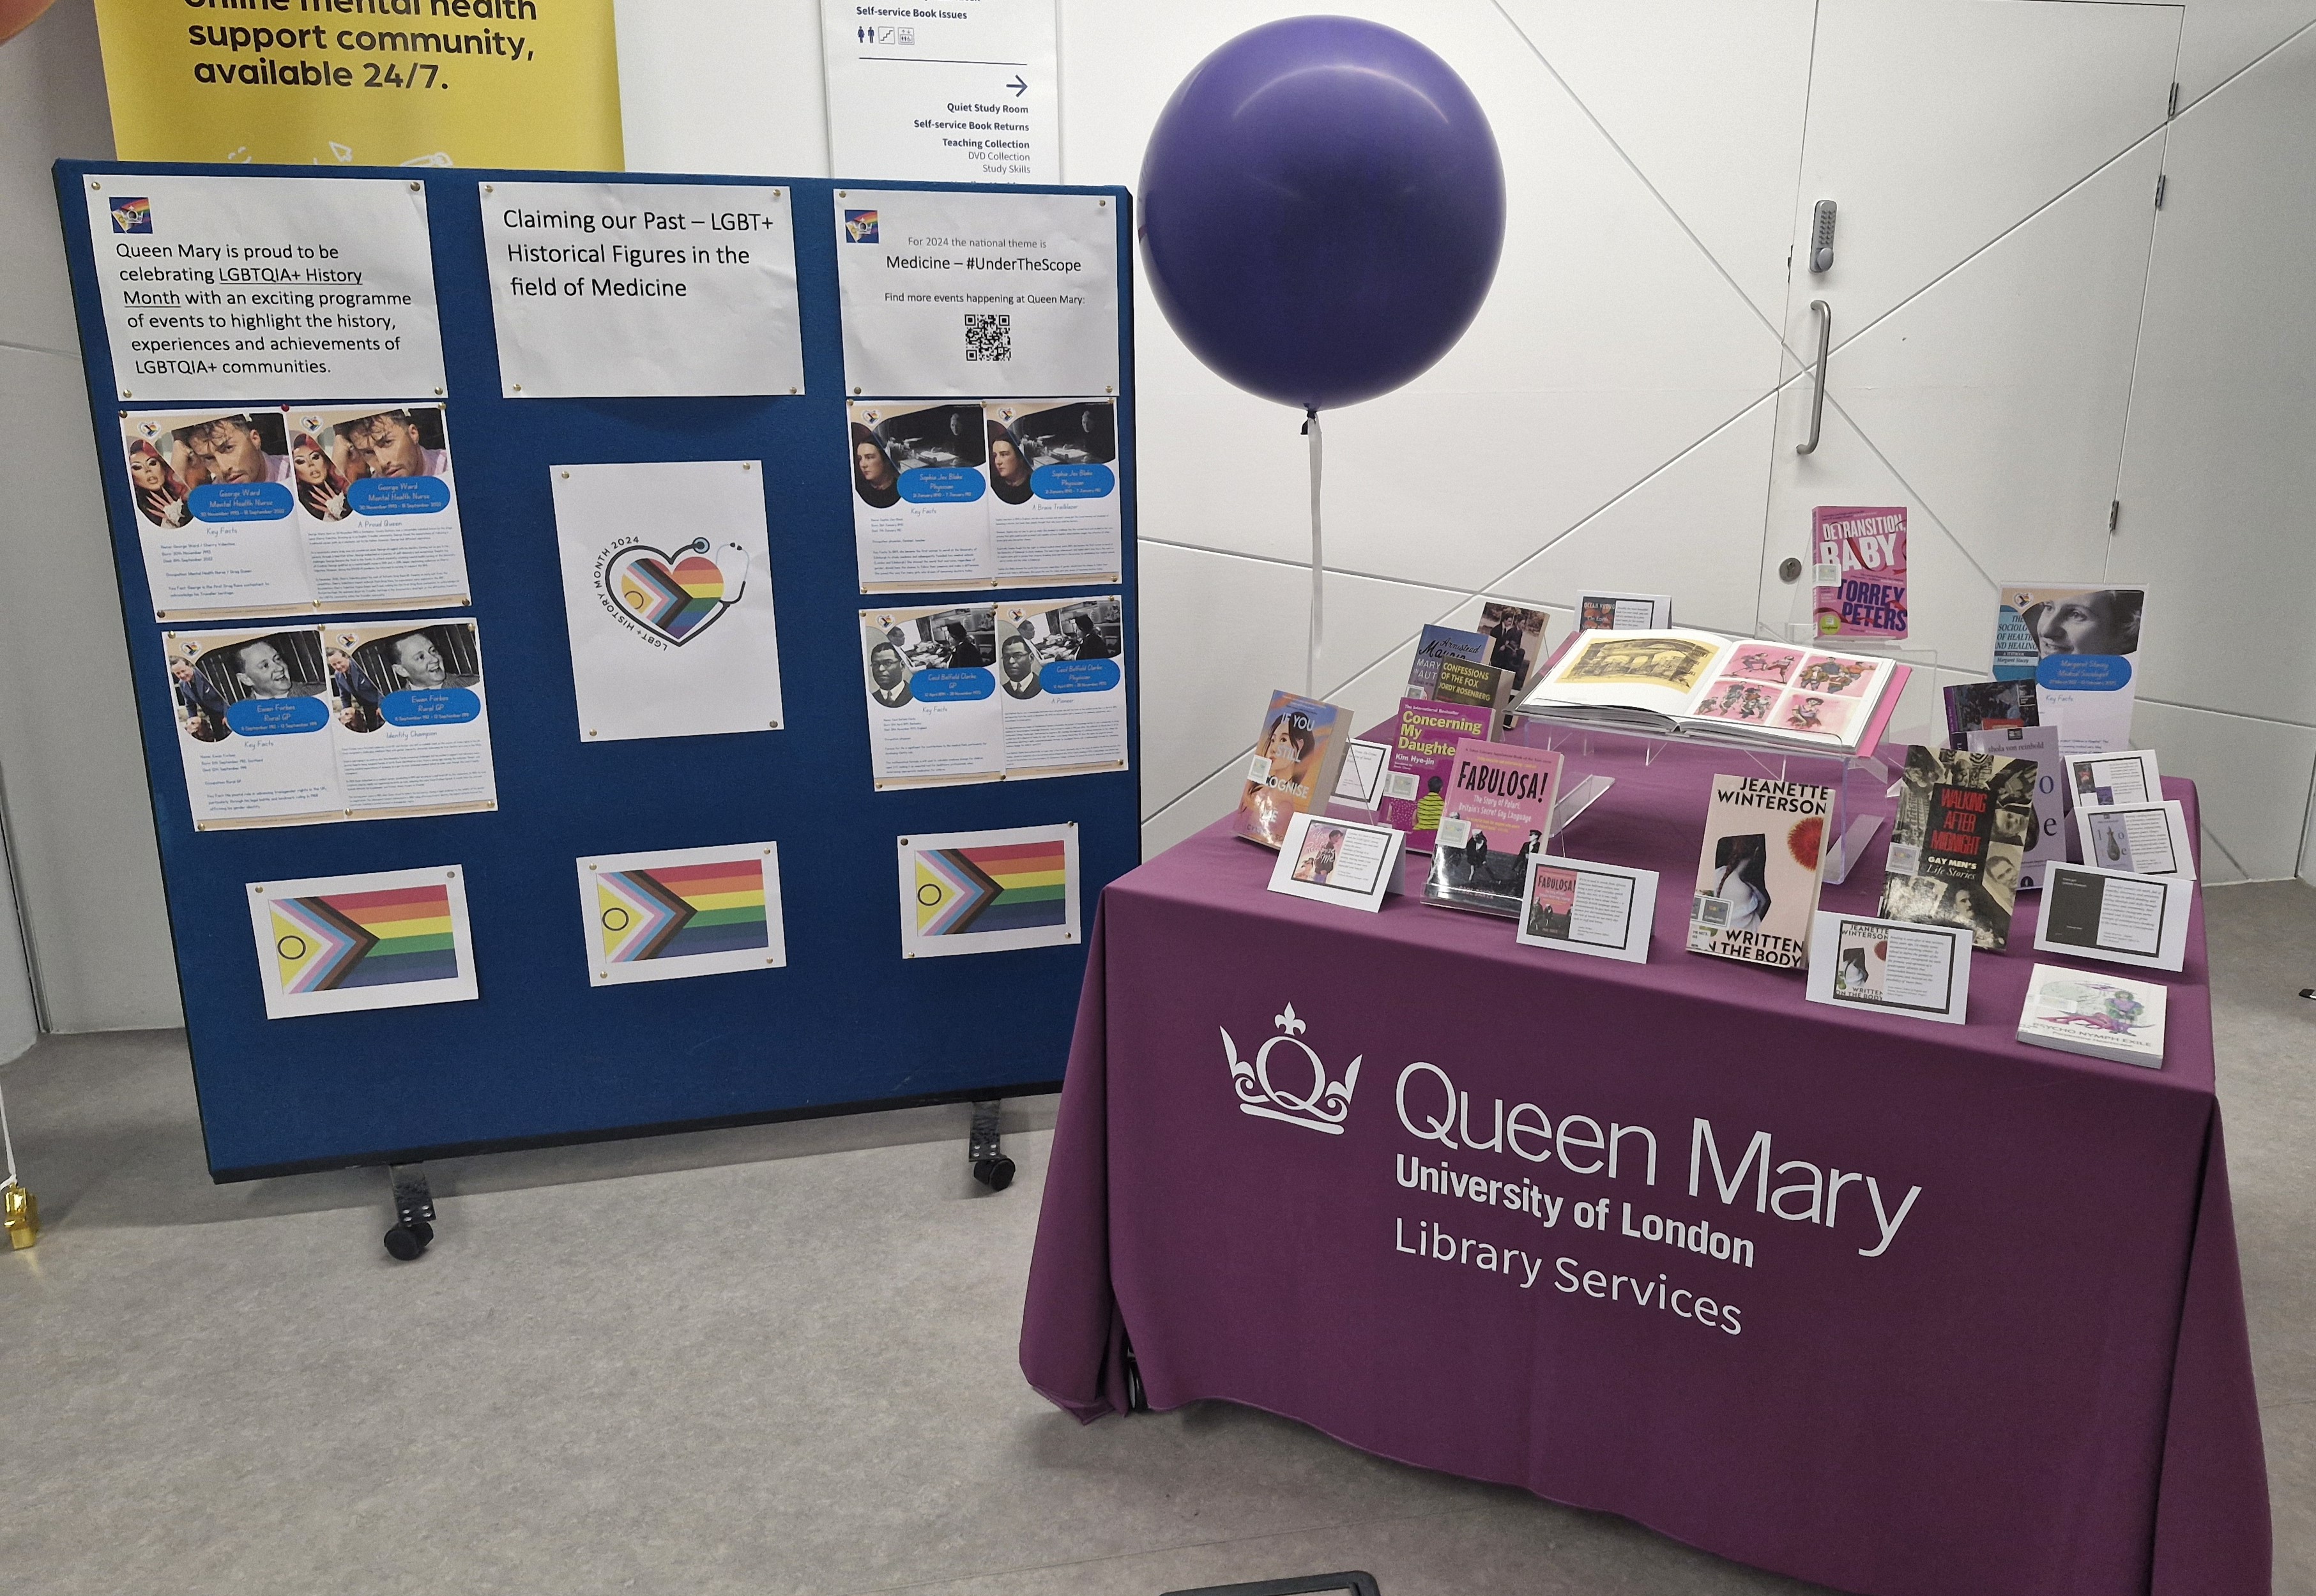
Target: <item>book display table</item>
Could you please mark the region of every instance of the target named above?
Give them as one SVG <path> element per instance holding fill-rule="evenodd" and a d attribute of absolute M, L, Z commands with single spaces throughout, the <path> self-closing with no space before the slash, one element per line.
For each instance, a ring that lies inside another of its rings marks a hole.
<path fill-rule="evenodd" d="M 2249 1593 L 2269 1590 L 2269 1512 L 2217 1103 L 2201 906 L 2169 996 L 2168 1056 L 2160 1072 L 2018 1044 L 2037 905 L 2022 897 L 2009 954 L 1976 956 L 1966 1027 L 1937 1026 L 1804 1003 L 1802 978 L 1686 953 L 1688 901 L 1711 776 L 1750 767 L 1729 750 L 1674 748 L 1630 766 L 1556 844 L 1562 852 L 1661 873 L 1651 962 L 1634 966 L 1517 945 L 1510 923 L 1394 899 L 1372 915 L 1265 892 L 1272 856 L 1215 825 L 1112 884 L 1101 901 L 1056 1136 L 1026 1306 L 1021 1365 L 1034 1386 L 1083 1421 L 1128 1407 L 1128 1351 L 1152 1408 L 1219 1398 L 1287 1415 L 1368 1451 L 1626 1516 L 1731 1558 L 1874 1596 Z M 1872 913 L 1882 872 L 1877 848 L 1822 906 Z"/>

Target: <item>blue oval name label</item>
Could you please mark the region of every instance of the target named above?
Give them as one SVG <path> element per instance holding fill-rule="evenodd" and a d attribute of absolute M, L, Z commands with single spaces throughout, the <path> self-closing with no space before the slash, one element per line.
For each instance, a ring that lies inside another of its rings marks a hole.
<path fill-rule="evenodd" d="M 968 701 L 988 699 L 995 691 L 995 676 L 988 669 L 977 667 L 941 668 L 921 670 L 913 676 L 911 685 L 913 696 L 924 702 Z"/>
<path fill-rule="evenodd" d="M 960 468 L 927 468 L 901 472 L 898 480 L 898 492 L 904 500 L 913 503 L 963 503 L 979 500 L 986 490 L 986 482 L 978 470 Z"/>
<path fill-rule="evenodd" d="M 329 712 L 319 696 L 298 694 L 280 699 L 248 698 L 228 706 L 226 714 L 227 725 L 236 734 L 245 737 L 319 732 L 329 723 Z"/>
<path fill-rule="evenodd" d="M 451 495 L 448 484 L 440 477 L 426 476 L 414 477 L 365 477 L 351 484 L 346 494 L 349 507 L 354 513 L 365 515 L 414 514 L 436 513 L 449 508 Z"/>
<path fill-rule="evenodd" d="M 2124 656 L 2092 655 L 2053 655 L 2039 660 L 2035 677 L 2039 687 L 2064 691 L 2100 691 L 2118 690 L 2129 684 L 2133 675 L 2130 661 Z"/>
<path fill-rule="evenodd" d="M 404 690 L 386 694 L 380 704 L 381 716 L 391 726 L 409 726 L 459 724 L 474 721 L 481 712 L 480 697 L 468 688 L 447 687 Z"/>
<path fill-rule="evenodd" d="M 278 520 L 290 516 L 295 504 L 290 488 L 278 482 L 228 484 L 204 484 L 192 487 L 186 497 L 193 518 L 207 522 L 228 522 Z"/>
<path fill-rule="evenodd" d="M 1031 474 L 1031 489 L 1037 497 L 1047 499 L 1082 499 L 1109 496 L 1116 487 L 1115 474 L 1109 466 L 1091 462 L 1045 465 L 1036 468 Z"/>
<path fill-rule="evenodd" d="M 1122 681 L 1122 672 L 1115 660 L 1104 659 L 1050 662 L 1040 669 L 1039 681 L 1045 691 L 1060 693 L 1099 692 L 1117 688 Z"/>

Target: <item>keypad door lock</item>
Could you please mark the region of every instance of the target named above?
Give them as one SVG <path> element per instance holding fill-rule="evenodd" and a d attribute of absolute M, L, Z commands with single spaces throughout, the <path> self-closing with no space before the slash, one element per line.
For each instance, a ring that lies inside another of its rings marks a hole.
<path fill-rule="evenodd" d="M 1834 239 L 1837 209 L 1836 202 L 1829 198 L 1816 201 L 1810 240 L 1808 270 L 1813 274 L 1829 271 L 1834 261 Z"/>

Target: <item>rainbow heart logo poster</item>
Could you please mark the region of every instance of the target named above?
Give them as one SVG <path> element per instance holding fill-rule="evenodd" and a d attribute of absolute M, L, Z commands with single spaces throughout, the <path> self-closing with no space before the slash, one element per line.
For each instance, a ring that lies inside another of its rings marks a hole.
<path fill-rule="evenodd" d="M 711 847 L 593 856 L 576 860 L 583 931 L 593 985 L 614 985 L 785 967 L 777 843 L 763 842 Z"/>
<path fill-rule="evenodd" d="M 257 958 L 268 1019 L 468 1000 L 478 997 L 461 868 L 441 867 L 369 875 L 251 884 L 247 889 Z"/>
<path fill-rule="evenodd" d="M 1075 943 L 1080 937 L 1078 840 L 1074 824 L 903 837 L 898 839 L 900 910 L 904 957 L 938 957 Z"/>

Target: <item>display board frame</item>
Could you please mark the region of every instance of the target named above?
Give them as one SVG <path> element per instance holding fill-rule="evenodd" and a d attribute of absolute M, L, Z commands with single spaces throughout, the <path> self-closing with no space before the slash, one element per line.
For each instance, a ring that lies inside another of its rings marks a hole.
<path fill-rule="evenodd" d="M 1122 594 L 1128 767 L 1066 778 L 874 790 L 862 697 L 858 611 L 895 600 L 859 593 L 845 452 L 845 396 L 832 204 L 835 189 L 1023 192 L 994 185 L 847 182 L 735 175 L 285 167 L 64 161 L 55 174 L 208 1164 L 217 1181 L 1056 1090 L 1066 1059 L 1086 958 L 1083 941 L 959 958 L 904 958 L 893 869 L 901 837 L 1066 824 L 1075 826 L 1082 923 L 1104 886 L 1140 862 L 1140 728 L 1131 198 L 1122 187 L 1038 186 L 1029 192 L 1109 196 L 1116 201 L 1122 582 L 1007 587 L 1000 598 Z M 387 177 L 425 184 L 472 602 L 441 612 L 477 622 L 487 647 L 498 806 L 491 812 L 197 833 L 180 763 L 173 702 L 122 455 L 112 358 L 99 301 L 85 183 L 138 175 Z M 778 184 L 791 193 L 806 383 L 804 394 L 745 398 L 533 399 L 503 397 L 484 251 L 481 185 L 494 182 Z M 557 464 L 662 460 L 762 460 L 787 718 L 777 733 L 584 743 L 575 698 L 548 468 Z M 465 872 L 478 1000 L 267 1021 L 245 891 L 254 882 L 457 865 Z M 755 842 L 779 843 L 786 967 L 620 985 L 595 986 L 573 891 L 575 860 L 590 856 Z"/>

